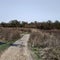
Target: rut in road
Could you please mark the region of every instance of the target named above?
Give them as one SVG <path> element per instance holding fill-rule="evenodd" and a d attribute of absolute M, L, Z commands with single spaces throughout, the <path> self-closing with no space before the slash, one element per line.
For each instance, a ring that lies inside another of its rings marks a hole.
<path fill-rule="evenodd" d="M 31 34 L 25 34 L 22 38 L 18 40 L 13 44 L 12 45 L 12 46 L 7 49 L 1 56 L 0 60 L 33 60 L 31 56 L 30 52 L 28 48 L 28 42 L 30 35 Z"/>

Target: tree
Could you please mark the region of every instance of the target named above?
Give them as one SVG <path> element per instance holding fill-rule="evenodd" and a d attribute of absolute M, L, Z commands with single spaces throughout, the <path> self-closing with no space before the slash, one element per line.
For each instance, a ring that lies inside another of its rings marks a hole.
<path fill-rule="evenodd" d="M 60 29 L 60 23 L 57 19 L 54 23 L 55 29 Z"/>
<path fill-rule="evenodd" d="M 7 23 L 3 22 L 2 21 L 0 25 L 3 27 L 6 27 L 7 25 Z"/>
<path fill-rule="evenodd" d="M 21 26 L 23 27 L 27 27 L 25 26 L 28 25 L 28 23 L 23 21 L 22 22 Z"/>
<path fill-rule="evenodd" d="M 16 20 L 13 20 L 9 22 L 10 26 L 13 27 L 20 27 L 20 22 Z"/>
<path fill-rule="evenodd" d="M 47 29 L 52 29 L 53 28 L 51 20 L 48 20 L 46 24 L 47 24 Z"/>

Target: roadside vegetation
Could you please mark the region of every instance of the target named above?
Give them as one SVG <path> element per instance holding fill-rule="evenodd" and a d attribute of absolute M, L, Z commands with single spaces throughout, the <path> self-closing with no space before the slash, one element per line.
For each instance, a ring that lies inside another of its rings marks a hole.
<path fill-rule="evenodd" d="M 30 48 L 32 51 L 33 52 L 35 53 L 32 55 L 34 57 L 35 55 L 35 60 L 60 60 L 60 39 L 59 38 L 55 38 L 57 37 L 52 34 L 46 33 L 39 31 L 41 32 L 35 32 L 31 33 L 31 35 L 28 43 L 30 44 L 28 44 Z"/>
<path fill-rule="evenodd" d="M 12 45 L 15 41 L 12 40 L 1 44 L 0 45 L 0 53 L 1 55 L 4 51 L 6 49 L 11 46 L 11 43 Z"/>
<path fill-rule="evenodd" d="M 20 31 L 17 31 L 19 30 L 12 28 L 14 29 L 8 28 L 9 29 L 5 28 L 0 28 L 0 54 L 4 52 L 3 51 L 9 47 L 10 45 L 11 47 L 11 43 L 12 44 L 18 39 L 22 36 L 20 36 Z"/>

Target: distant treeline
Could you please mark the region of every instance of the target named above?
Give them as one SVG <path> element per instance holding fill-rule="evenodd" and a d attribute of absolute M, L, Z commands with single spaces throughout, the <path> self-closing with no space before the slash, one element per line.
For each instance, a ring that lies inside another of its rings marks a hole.
<path fill-rule="evenodd" d="M 53 22 L 49 20 L 46 22 L 37 22 L 37 21 L 29 23 L 27 22 L 21 21 L 23 22 L 21 22 L 17 20 L 11 20 L 11 21 L 7 23 L 3 22 L 0 23 L 0 27 L 19 27 L 30 28 L 34 28 L 47 30 L 54 29 L 60 29 L 60 23 L 57 19 L 55 22 Z"/>

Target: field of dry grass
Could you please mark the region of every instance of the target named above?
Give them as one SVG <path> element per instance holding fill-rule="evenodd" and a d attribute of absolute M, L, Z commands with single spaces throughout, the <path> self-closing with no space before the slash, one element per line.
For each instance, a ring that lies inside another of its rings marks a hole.
<path fill-rule="evenodd" d="M 20 31 L 18 29 L 12 28 L 14 29 L 8 28 L 0 28 L 0 40 L 5 40 L 9 41 L 10 40 L 14 40 L 20 37 Z"/>
<path fill-rule="evenodd" d="M 31 31 L 31 29 L 29 28 L 24 28 L 12 27 L 14 28 L 10 27 L 12 28 L 7 27 L 3 28 L 5 27 L 0 27 L 0 40 L 12 40 L 20 37 L 20 34 L 25 33 L 30 33 Z"/>
<path fill-rule="evenodd" d="M 58 39 L 60 39 L 60 30 L 44 30 L 41 32 L 45 32 L 53 35 Z"/>
<path fill-rule="evenodd" d="M 3 53 L 4 50 L 7 49 L 10 45 L 11 44 L 21 37 L 20 34 L 22 32 L 15 28 L 0 28 L 0 54 Z"/>
<path fill-rule="evenodd" d="M 41 32 L 37 31 L 39 32 L 35 32 L 31 33 L 30 39 L 28 43 L 30 44 L 28 44 L 31 48 L 31 49 L 37 57 L 36 56 L 36 60 L 60 60 L 60 39 L 58 37 L 60 36 L 58 32 L 56 36 L 56 33 L 54 33 L 50 34 L 48 31 L 48 33 L 40 31 Z M 57 37 L 57 38 L 56 39 L 56 37 Z"/>
<path fill-rule="evenodd" d="M 0 53 L 4 51 L 2 50 L 4 50 L 10 46 L 10 44 L 12 44 L 14 42 L 18 39 L 22 37 L 22 32 L 23 34 L 30 33 L 31 32 L 30 28 L 26 29 L 28 28 L 22 28 L 12 27 L 14 28 L 10 27 L 12 28 L 6 27 L 0 27 Z"/>
<path fill-rule="evenodd" d="M 25 28 L 0 28 L 0 42 L 4 42 L 0 44 L 0 52 L 4 50 L 5 49 L 7 49 L 4 47 L 9 47 L 9 43 L 10 44 L 12 43 L 21 37 L 21 35 L 19 34 L 24 33 L 30 33 L 30 38 L 28 42 L 28 44 L 30 48 L 34 54 L 35 55 L 31 55 L 35 58 L 35 60 L 60 60 L 60 31 L 56 30 L 58 31 L 46 31 L 48 30 L 44 31 L 40 31 L 36 29 L 32 29 L 28 28 L 29 29 Z M 7 42 L 8 42 L 8 43 L 7 44 Z M 1 46 L 1 44 L 2 44 L 2 45 Z M 34 56 L 35 56 L 36 57 L 34 57 Z"/>

